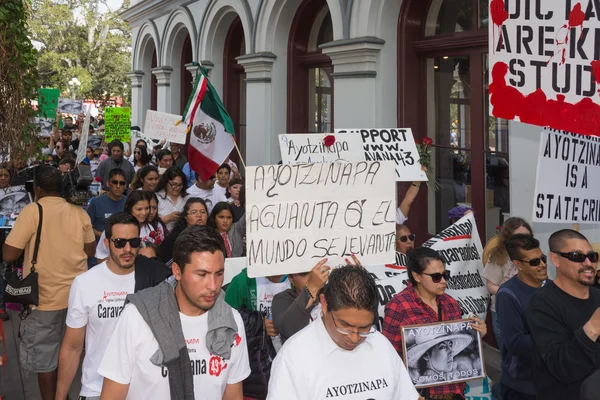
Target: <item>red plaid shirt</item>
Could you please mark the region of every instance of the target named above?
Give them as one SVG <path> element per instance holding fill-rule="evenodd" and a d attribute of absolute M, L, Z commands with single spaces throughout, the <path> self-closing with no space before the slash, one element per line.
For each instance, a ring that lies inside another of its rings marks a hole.
<path fill-rule="evenodd" d="M 415 289 L 413 285 L 409 283 L 407 287 L 388 302 L 385 307 L 385 316 L 383 326 L 383 335 L 387 337 L 402 358 L 402 326 L 434 323 L 438 321 L 437 310 L 433 310 L 430 306 L 424 303 Z M 447 294 L 438 297 L 438 303 L 441 307 L 442 313 L 442 320 L 456 320 L 462 318 L 462 313 L 457 301 Z M 430 395 L 463 394 L 466 386 L 465 383 L 438 386 L 429 388 Z"/>

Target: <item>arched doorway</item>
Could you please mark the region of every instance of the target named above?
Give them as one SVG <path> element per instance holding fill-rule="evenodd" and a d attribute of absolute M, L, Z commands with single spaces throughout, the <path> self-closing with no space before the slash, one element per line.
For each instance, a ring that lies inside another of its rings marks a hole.
<path fill-rule="evenodd" d="M 190 35 L 188 34 L 185 38 L 182 47 L 180 66 L 179 65 L 180 73 L 180 106 L 179 113 L 182 114 L 185 109 L 188 100 L 192 94 L 193 86 L 193 80 L 190 70 L 189 72 L 185 66 L 193 62 L 193 53 Z"/>

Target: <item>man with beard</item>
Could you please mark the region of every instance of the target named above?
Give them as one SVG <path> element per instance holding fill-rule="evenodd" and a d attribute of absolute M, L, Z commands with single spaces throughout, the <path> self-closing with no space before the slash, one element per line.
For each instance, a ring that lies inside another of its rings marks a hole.
<path fill-rule="evenodd" d="M 103 378 L 97 371 L 101 360 L 122 311 L 127 294 L 158 284 L 170 275 L 169 270 L 163 265 L 140 256 L 136 258 L 140 246 L 139 223 L 135 217 L 125 212 L 114 214 L 108 218 L 105 228 L 106 236 L 105 243 L 110 252 L 108 260 L 76 277 L 70 291 L 66 322 L 67 326 L 59 355 L 58 382 L 56 400 L 66 400 L 72 382 L 77 371 L 82 350 L 85 342 L 85 357 L 83 361 L 80 396 L 89 400 L 99 399 L 102 388 Z"/>
<path fill-rule="evenodd" d="M 600 369 L 600 346 L 597 342 L 600 335 L 600 290 L 593 288 L 598 260 L 598 253 L 593 251 L 586 237 L 574 230 L 566 229 L 551 234 L 549 242 L 551 260 L 557 271 L 556 279 L 552 282 L 548 282 L 532 296 L 526 314 L 534 344 L 533 365 L 533 373 L 537 399 L 548 400 L 579 399 L 582 382 L 590 375 Z"/>

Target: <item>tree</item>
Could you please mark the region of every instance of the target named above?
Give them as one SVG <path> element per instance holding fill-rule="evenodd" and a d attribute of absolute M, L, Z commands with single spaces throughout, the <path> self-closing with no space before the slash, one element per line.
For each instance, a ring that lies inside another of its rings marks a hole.
<path fill-rule="evenodd" d="M 51 86 L 60 88 L 62 93 L 68 93 L 68 81 L 75 76 L 82 84 L 78 91 L 78 97 L 92 98 L 96 100 L 108 100 L 111 96 L 128 97 L 130 90 L 126 73 L 130 70 L 131 51 L 130 46 L 131 34 L 128 26 L 118 15 L 129 6 L 129 0 L 125 0 L 120 9 L 112 11 L 104 0 L 32 0 L 30 29 L 32 41 L 40 43 L 38 67 L 40 73 L 45 74 L 56 71 L 46 83 Z M 102 4 L 109 11 L 102 13 L 98 10 Z"/>

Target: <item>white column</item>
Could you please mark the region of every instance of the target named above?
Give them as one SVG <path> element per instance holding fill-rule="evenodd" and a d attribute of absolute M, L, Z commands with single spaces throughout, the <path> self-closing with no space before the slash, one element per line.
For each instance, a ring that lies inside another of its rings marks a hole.
<path fill-rule="evenodd" d="M 254 165 L 273 164 L 280 160 L 271 159 L 276 149 L 279 154 L 276 134 L 273 129 L 271 110 L 272 92 L 272 67 L 276 57 L 274 53 L 265 52 L 245 55 L 235 58 L 245 68 L 246 78 L 246 165 Z"/>
<path fill-rule="evenodd" d="M 189 71 L 191 75 L 192 79 L 192 83 L 194 82 L 199 69 L 198 65 L 193 63 L 189 63 L 184 65 L 187 71 Z"/>
<path fill-rule="evenodd" d="M 157 111 L 171 113 L 171 109 L 170 102 L 171 96 L 170 77 L 173 70 L 170 66 L 165 66 L 163 67 L 153 68 L 151 71 L 153 75 L 155 75 L 157 79 Z"/>
<path fill-rule="evenodd" d="M 334 80 L 334 112 L 336 129 L 353 128 L 372 128 L 379 127 L 378 114 L 376 108 L 379 102 L 376 81 L 378 56 L 385 42 L 381 39 L 374 37 L 364 37 L 326 43 L 320 46 L 323 52 L 331 58 L 334 69 L 332 76 Z"/>
<path fill-rule="evenodd" d="M 212 71 L 214 67 L 214 63 L 208 60 L 205 60 L 200 62 L 200 64 L 207 70 L 209 78 L 211 77 L 211 71 Z"/>
<path fill-rule="evenodd" d="M 142 81 L 143 81 L 144 72 L 139 70 L 128 72 L 127 76 L 131 79 L 131 88 L 132 92 L 131 99 L 131 114 L 132 126 L 139 126 L 143 131 L 143 125 L 145 118 L 145 111 L 143 107 Z"/>

